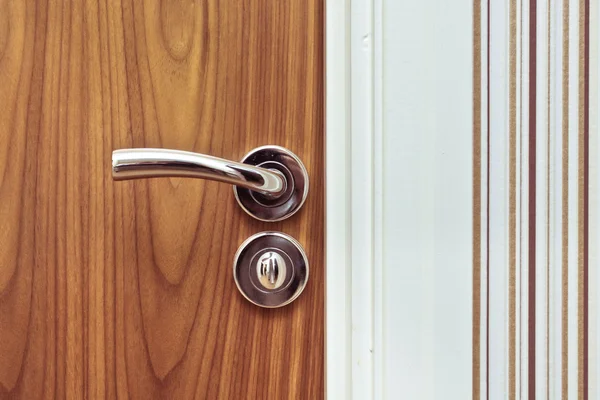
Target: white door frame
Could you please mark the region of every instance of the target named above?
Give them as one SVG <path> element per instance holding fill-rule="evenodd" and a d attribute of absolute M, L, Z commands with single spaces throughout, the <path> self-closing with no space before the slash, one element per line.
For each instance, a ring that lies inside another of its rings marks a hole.
<path fill-rule="evenodd" d="M 373 355 L 374 315 L 373 278 L 376 271 L 377 253 L 374 238 L 377 215 L 373 199 L 374 187 L 374 169 L 378 168 L 373 162 L 373 145 L 377 146 L 376 133 L 380 131 L 373 114 L 378 104 L 373 103 L 375 55 L 381 51 L 373 46 L 374 16 L 381 4 L 381 0 L 326 0 L 325 40 L 326 146 L 326 380 L 326 394 L 329 399 L 371 398 L 374 375 Z"/>
<path fill-rule="evenodd" d="M 385 226 L 383 219 L 384 195 L 389 197 L 399 189 L 384 188 L 384 92 L 383 81 L 406 87 L 413 93 L 386 97 L 395 107 L 416 110 L 387 133 L 386 142 L 404 142 L 418 154 L 406 155 L 396 166 L 407 171 L 397 176 L 403 179 L 406 188 L 415 192 L 397 199 L 398 207 L 424 214 L 440 213 L 430 201 L 433 189 L 442 194 L 449 189 L 441 183 L 445 177 L 442 165 L 458 175 L 470 176 L 470 169 L 456 159 L 471 158 L 471 97 L 470 48 L 472 39 L 470 26 L 472 3 L 466 0 L 457 3 L 400 1 L 388 4 L 383 0 L 327 0 L 325 29 L 326 147 L 326 390 L 329 399 L 380 399 L 386 395 L 384 363 L 391 362 L 383 352 L 383 345 L 405 340 L 401 337 L 389 338 L 400 330 L 408 336 L 418 335 L 426 324 L 428 332 L 436 328 L 432 313 L 430 322 L 406 320 L 401 327 L 387 320 L 390 315 L 384 313 L 385 275 L 408 276 L 418 265 L 419 250 L 415 249 L 384 265 L 383 259 L 391 251 L 383 249 Z M 395 301 L 416 302 L 415 312 L 443 313 L 460 303 L 460 318 L 449 322 L 454 325 L 460 319 L 461 351 L 470 351 L 470 296 L 468 292 L 461 293 L 459 303 L 448 302 L 446 306 L 432 305 L 428 295 L 406 286 L 407 282 L 400 282 L 401 295 L 391 296 Z M 444 37 L 448 42 L 447 51 L 452 51 L 464 61 L 450 62 L 439 75 L 440 85 L 427 85 L 424 77 L 392 79 L 403 71 L 384 73 L 383 45 L 389 46 L 386 51 L 387 63 L 393 57 L 410 72 L 440 61 L 441 55 L 436 55 L 433 46 Z M 440 257 L 454 258 L 447 266 L 456 269 L 458 279 L 470 285 L 470 222 L 456 232 L 461 243 L 460 256 L 453 255 L 443 246 L 437 246 Z M 438 291 L 438 298 L 455 299 L 458 285 L 456 276 L 450 284 L 437 288 L 436 280 L 444 279 L 435 261 L 429 260 L 431 280 L 421 287 Z M 466 387 L 470 388 L 470 354 L 454 362 L 455 374 L 460 374 L 455 393 L 464 393 Z M 430 221 L 428 233 L 419 239 L 422 252 L 446 234 L 448 226 Z M 471 193 L 467 189 L 461 195 L 449 195 L 447 205 L 465 211 L 470 215 Z M 384 41 L 384 3 L 396 17 L 404 13 L 403 29 L 386 26 L 386 45 Z M 459 136 L 452 140 L 435 127 L 422 123 L 431 117 L 431 112 L 439 112 L 439 119 Z M 426 106 L 429 99 L 455 95 L 459 84 L 464 90 L 451 107 L 439 111 L 439 102 Z M 418 34 L 424 20 L 439 27 L 431 29 L 430 37 L 418 37 L 413 47 L 407 35 Z M 426 343 L 439 344 L 439 337 L 416 342 L 406 365 L 418 360 L 418 352 Z M 436 150 L 422 141 L 411 145 L 420 136 L 438 141 Z M 445 151 L 448 156 L 430 164 L 418 160 L 421 155 L 433 160 Z M 419 222 L 412 218 L 401 234 L 418 229 Z M 434 381 L 423 375 L 413 386 L 430 386 Z M 385 364 L 389 374 L 405 374 L 402 379 L 410 379 L 406 371 L 389 371 L 392 366 Z M 437 322 L 437 327 L 456 333 L 456 327 Z M 419 190 L 417 181 L 421 180 L 431 188 L 425 192 Z M 452 111 L 467 109 L 463 116 L 453 117 Z M 464 27 L 455 31 L 449 26 L 457 22 Z M 428 367 L 445 368 L 447 361 Z M 405 308 L 394 315 L 409 314 Z M 394 42 L 406 47 L 400 52 Z M 427 358 L 431 364 L 435 358 L 430 354 Z M 426 204 L 414 207 L 424 199 Z"/>

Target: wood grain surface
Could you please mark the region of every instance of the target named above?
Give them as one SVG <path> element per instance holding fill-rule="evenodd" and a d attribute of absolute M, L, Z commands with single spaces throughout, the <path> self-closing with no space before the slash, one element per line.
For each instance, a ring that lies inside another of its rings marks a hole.
<path fill-rule="evenodd" d="M 319 0 L 150 0 L 50 1 L 0 0 L 0 398 L 23 399 L 52 398 L 133 398 L 316 399 L 324 397 L 323 90 L 323 2 Z M 183 178 L 112 182 L 110 173 L 111 151 L 123 147 L 158 147 L 184 149 L 237 160 L 254 147 L 266 144 L 283 145 L 301 156 L 312 179 L 309 197 L 302 210 L 288 221 L 271 224 L 254 221 L 237 206 L 230 185 Z M 261 309 L 244 300 L 234 285 L 231 265 L 236 248 L 246 237 L 263 230 L 280 230 L 297 238 L 308 252 L 312 276 L 304 293 L 290 306 L 274 310 Z"/>

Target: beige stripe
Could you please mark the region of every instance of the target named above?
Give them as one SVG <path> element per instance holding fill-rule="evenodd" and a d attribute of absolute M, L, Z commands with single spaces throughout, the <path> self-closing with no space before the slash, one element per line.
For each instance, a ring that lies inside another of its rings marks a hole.
<path fill-rule="evenodd" d="M 568 109 L 569 97 L 568 93 L 569 85 L 569 9 L 568 0 L 563 0 L 563 37 L 562 74 L 562 349 L 562 399 L 568 399 L 568 241 L 568 174 L 569 156 L 568 131 L 569 127 L 568 118 Z"/>
<path fill-rule="evenodd" d="M 474 0 L 473 27 L 473 219 L 472 223 L 473 227 L 473 292 L 472 341 L 472 399 L 480 400 L 480 334 L 481 312 L 481 215 L 481 58 L 481 0 Z"/>
<path fill-rule="evenodd" d="M 516 190 L 517 186 L 516 173 L 517 157 L 516 159 L 517 103 L 517 67 L 517 7 L 516 0 L 510 0 L 510 29 L 509 50 L 510 54 L 509 73 L 509 400 L 516 400 Z"/>
<path fill-rule="evenodd" d="M 600 167 L 598 153 L 598 141 L 600 137 L 598 129 L 598 112 L 599 108 L 598 99 L 598 90 L 600 86 L 598 79 L 600 68 L 598 62 L 598 43 L 597 39 L 600 35 L 598 21 L 598 1 L 592 1 L 589 5 L 589 14 L 588 21 L 589 25 L 588 40 L 589 52 L 588 77 L 589 93 L 588 104 L 589 120 L 588 124 L 589 136 L 589 177 L 588 218 L 589 224 L 588 241 L 588 285 L 588 303 L 589 307 L 588 334 L 588 358 L 589 366 L 587 383 L 588 385 L 589 399 L 600 399 L 598 372 L 598 364 L 600 360 L 597 356 L 600 333 L 598 329 L 598 306 L 600 302 L 598 296 L 598 263 L 599 259 L 598 214 L 600 202 L 598 195 L 598 184 L 600 180 L 598 173 Z"/>
<path fill-rule="evenodd" d="M 578 92 L 578 192 L 578 330 L 578 399 L 583 400 L 584 396 L 584 285 L 584 186 L 584 155 L 585 143 L 584 139 L 585 121 L 585 44 L 585 0 L 579 0 L 579 59 Z"/>

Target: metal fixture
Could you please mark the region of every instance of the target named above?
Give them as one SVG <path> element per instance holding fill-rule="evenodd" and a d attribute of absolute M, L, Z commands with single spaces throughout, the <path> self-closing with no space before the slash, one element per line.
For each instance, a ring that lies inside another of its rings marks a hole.
<path fill-rule="evenodd" d="M 260 284 L 264 287 L 271 290 L 279 288 L 282 284 L 287 272 L 287 265 L 282 255 L 275 251 L 269 251 L 264 253 L 259 258 L 256 264 L 256 271 Z"/>
<path fill-rule="evenodd" d="M 309 272 L 309 264 L 305 253 L 301 245 L 291 236 L 278 232 L 262 232 L 252 236 L 242 243 L 234 256 L 233 270 L 235 282 L 242 295 L 249 301 L 256 305 L 267 308 L 273 308 L 285 306 L 295 300 L 303 291 L 308 280 Z"/>
<path fill-rule="evenodd" d="M 282 147 L 269 145 L 254 149 L 239 162 L 232 161 L 207 155 L 179 150 L 144 148 L 114 150 L 112 156 L 112 175 L 114 180 L 123 180 L 158 177 L 189 177 L 213 180 L 233 184 L 236 200 L 248 214 L 262 221 L 280 221 L 290 217 L 300 209 L 308 194 L 309 183 L 307 171 L 300 159 L 292 152 Z"/>

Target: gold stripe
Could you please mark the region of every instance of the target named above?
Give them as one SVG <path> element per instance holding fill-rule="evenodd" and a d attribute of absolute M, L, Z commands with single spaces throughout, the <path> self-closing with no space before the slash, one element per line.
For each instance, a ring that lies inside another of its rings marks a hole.
<path fill-rule="evenodd" d="M 516 0 L 510 0 L 510 29 L 509 50 L 510 54 L 509 73 L 509 400 L 516 400 L 516 185 L 516 136 L 517 126 L 516 122 L 517 110 L 516 106 L 517 102 L 516 78 L 517 38 L 517 7 Z"/>
<path fill-rule="evenodd" d="M 583 400 L 584 396 L 584 217 L 584 150 L 585 142 L 584 138 L 585 122 L 585 14 L 585 0 L 579 0 L 579 60 L 578 83 L 578 141 L 579 145 L 578 150 L 578 330 L 578 399 Z"/>
<path fill-rule="evenodd" d="M 473 229 L 473 286 L 472 347 L 472 399 L 480 400 L 480 334 L 481 312 L 481 57 L 481 0 L 473 0 L 474 11 L 473 16 L 473 219 L 472 223 Z"/>
<path fill-rule="evenodd" d="M 568 109 L 569 97 L 568 93 L 569 85 L 569 7 L 568 0 L 563 0 L 563 27 L 562 84 L 562 311 L 562 372 L 561 376 L 562 380 L 562 399 L 568 399 L 568 242 L 568 176 L 569 154 L 568 131 L 569 127 L 568 114 Z"/>

